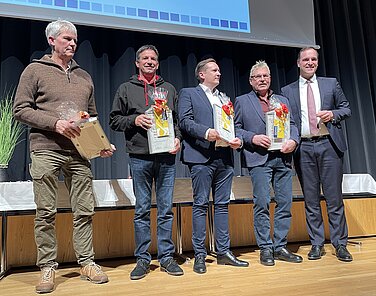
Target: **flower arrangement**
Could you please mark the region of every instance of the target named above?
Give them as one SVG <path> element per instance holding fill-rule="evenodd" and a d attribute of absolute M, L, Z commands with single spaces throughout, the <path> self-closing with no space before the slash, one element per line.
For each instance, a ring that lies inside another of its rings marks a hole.
<path fill-rule="evenodd" d="M 228 102 L 222 105 L 222 108 L 224 112 L 225 112 L 227 116 L 234 116 L 234 109 L 233 105 L 231 101 L 228 101 Z"/>
<path fill-rule="evenodd" d="M 273 136 L 275 141 L 280 140 L 282 141 L 289 137 L 289 113 L 288 106 L 280 101 L 277 96 L 273 94 L 270 98 L 270 111 L 274 111 L 275 117 L 274 115 L 273 126 Z"/>
<path fill-rule="evenodd" d="M 148 95 L 153 102 L 152 108 L 154 116 L 155 124 L 155 129 L 158 137 L 162 137 L 169 136 L 169 130 L 168 115 L 170 110 L 168 106 L 168 100 L 167 98 L 168 94 L 168 90 L 161 87 L 157 87 L 149 90 Z"/>
<path fill-rule="evenodd" d="M 285 104 L 281 103 L 278 105 L 280 105 L 279 107 L 275 109 L 276 116 L 283 122 L 285 122 L 287 120 L 288 112 L 289 112 L 288 108 Z"/>
<path fill-rule="evenodd" d="M 155 99 L 155 104 L 153 105 L 153 109 L 156 115 L 159 116 L 160 116 L 165 112 L 169 110 L 169 108 L 167 104 L 167 99 Z"/>
<path fill-rule="evenodd" d="M 23 127 L 21 123 L 16 121 L 13 116 L 13 101 L 14 91 L 6 91 L 0 100 L 0 167 L 4 168 L 8 167 L 9 162 L 13 154 L 15 148 L 23 132 Z"/>

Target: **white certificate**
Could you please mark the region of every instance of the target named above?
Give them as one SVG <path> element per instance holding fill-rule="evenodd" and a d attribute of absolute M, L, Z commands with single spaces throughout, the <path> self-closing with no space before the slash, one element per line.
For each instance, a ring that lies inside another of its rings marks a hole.
<path fill-rule="evenodd" d="M 82 157 L 89 160 L 100 156 L 100 152 L 103 150 L 111 150 L 111 145 L 102 128 L 99 122 L 96 117 L 92 117 L 84 121 L 79 121 L 78 124 L 81 130 L 80 137 L 71 138 L 71 140 Z"/>
<path fill-rule="evenodd" d="M 223 110 L 221 106 L 214 104 L 213 106 L 214 128 L 219 134 L 222 139 L 227 142 L 228 142 L 234 139 L 235 137 L 234 120 L 233 115 L 227 115 Z"/>
<path fill-rule="evenodd" d="M 173 121 L 172 112 L 171 110 L 164 111 L 162 118 L 163 122 L 162 124 L 157 124 L 156 119 L 157 119 L 154 113 L 153 108 L 149 108 L 145 113 L 152 119 L 152 126 L 147 131 L 149 152 L 150 154 L 161 153 L 167 152 L 175 148 L 175 137 Z"/>
<path fill-rule="evenodd" d="M 271 140 L 271 144 L 268 150 L 280 150 L 285 142 L 290 139 L 290 119 L 289 112 L 286 117 L 287 118 L 281 119 L 277 116 L 275 110 L 265 113 L 266 129 L 266 134 Z"/>

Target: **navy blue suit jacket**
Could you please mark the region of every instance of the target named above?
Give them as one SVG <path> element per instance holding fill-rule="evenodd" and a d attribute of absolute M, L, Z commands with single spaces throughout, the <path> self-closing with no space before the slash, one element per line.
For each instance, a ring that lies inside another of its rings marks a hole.
<path fill-rule="evenodd" d="M 262 134 L 266 135 L 266 128 L 265 115 L 260 104 L 259 99 L 254 91 L 236 98 L 235 103 L 235 126 L 236 136 L 243 140 L 242 159 L 242 166 L 248 168 L 262 165 L 268 160 L 268 150 L 262 147 L 253 144 L 252 140 L 255 135 Z M 290 138 L 296 142 L 299 143 L 298 131 L 293 118 L 291 116 L 290 125 Z M 280 102 L 286 104 L 290 111 L 289 101 L 284 97 L 278 95 L 274 95 Z M 292 159 L 292 153 L 284 155 L 284 160 L 287 165 L 291 165 Z"/>
<path fill-rule="evenodd" d="M 210 128 L 214 128 L 213 111 L 211 104 L 205 93 L 201 87 L 199 86 L 192 88 L 184 88 L 180 91 L 178 99 L 178 104 L 179 124 L 183 138 L 181 154 L 181 160 L 185 163 L 203 164 L 208 162 L 213 155 L 215 150 L 215 142 L 210 142 L 205 139 L 205 133 Z M 228 151 L 228 160 L 232 161 L 232 155 L 231 148 L 226 148 Z"/>
<path fill-rule="evenodd" d="M 321 101 L 321 110 L 332 110 L 334 117 L 332 122 L 328 122 L 326 125 L 332 140 L 338 150 L 344 152 L 347 148 L 346 143 L 341 124 L 341 121 L 351 116 L 351 111 L 347 100 L 338 82 L 335 78 L 321 77 L 317 77 Z M 301 133 L 301 110 L 299 86 L 299 79 L 281 89 L 282 94 L 289 99 L 292 110 L 292 114 L 297 125 L 300 135 Z"/>

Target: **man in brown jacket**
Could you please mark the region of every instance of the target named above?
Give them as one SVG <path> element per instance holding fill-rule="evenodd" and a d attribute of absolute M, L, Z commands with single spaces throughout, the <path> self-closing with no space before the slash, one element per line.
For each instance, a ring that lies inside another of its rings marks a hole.
<path fill-rule="evenodd" d="M 52 49 L 52 54 L 43 56 L 40 60 L 34 60 L 22 73 L 16 93 L 14 105 L 14 114 L 16 119 L 30 126 L 30 142 L 31 162 L 30 173 L 33 179 L 34 196 L 37 207 L 35 221 L 35 239 L 37 247 L 37 264 L 41 269 L 41 277 L 39 282 L 36 286 L 36 293 L 48 293 L 54 290 L 55 269 L 59 266 L 56 261 L 57 253 L 55 226 L 57 190 L 59 174 L 62 170 L 70 194 L 73 216 L 73 245 L 78 262 L 81 266 L 80 272 L 81 278 L 89 280 L 94 283 L 104 283 L 108 281 L 108 277 L 94 261 L 94 254 L 92 240 L 92 217 L 94 213 L 94 200 L 92 186 L 92 175 L 89 161 L 81 157 L 75 148 L 70 139 L 80 134 L 80 128 L 76 126 L 71 116 L 80 111 L 86 111 L 91 116 L 97 116 L 94 98 L 94 88 L 90 75 L 85 71 L 72 59 L 77 46 L 77 32 L 75 26 L 71 23 L 63 20 L 59 20 L 49 24 L 46 29 L 46 37 Z M 112 151 L 102 150 L 101 157 L 107 157 L 112 155 Z"/>

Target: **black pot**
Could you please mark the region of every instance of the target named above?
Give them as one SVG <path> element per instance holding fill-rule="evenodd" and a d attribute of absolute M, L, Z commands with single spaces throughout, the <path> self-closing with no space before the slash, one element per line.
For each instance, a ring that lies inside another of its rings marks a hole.
<path fill-rule="evenodd" d="M 6 166 L 0 166 L 0 182 L 9 182 L 10 180 L 8 173 L 8 167 Z"/>

